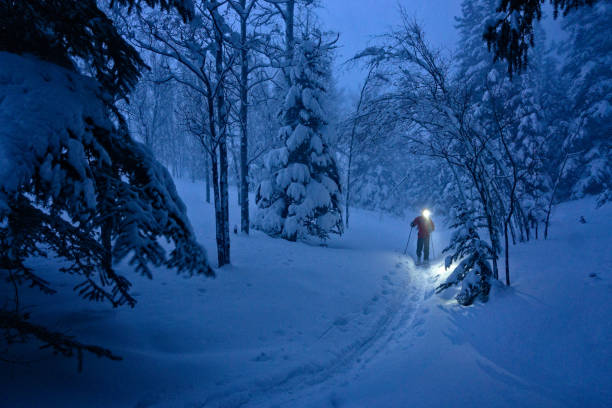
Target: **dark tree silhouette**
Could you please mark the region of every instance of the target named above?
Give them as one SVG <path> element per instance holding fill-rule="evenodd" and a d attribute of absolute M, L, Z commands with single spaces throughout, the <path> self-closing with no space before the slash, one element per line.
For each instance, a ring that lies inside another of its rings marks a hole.
<path fill-rule="evenodd" d="M 489 48 L 495 55 L 495 60 L 503 59 L 507 62 L 509 75 L 521 72 L 528 62 L 528 49 L 534 46 L 534 22 L 540 20 L 542 16 L 542 5 L 547 0 L 501 0 L 496 11 L 503 15 L 489 23 L 483 36 Z M 560 12 L 565 16 L 573 10 L 583 6 L 592 5 L 599 0 L 548 0 L 554 6 L 554 18 L 557 18 Z"/>

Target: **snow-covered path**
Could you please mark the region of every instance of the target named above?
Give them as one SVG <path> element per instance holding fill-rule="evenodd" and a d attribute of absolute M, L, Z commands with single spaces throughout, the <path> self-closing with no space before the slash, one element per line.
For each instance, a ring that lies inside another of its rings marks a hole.
<path fill-rule="evenodd" d="M 304 346 L 305 362 L 297 367 L 289 367 L 289 370 L 264 381 L 257 381 L 237 389 L 233 387 L 226 391 L 209 396 L 205 402 L 210 405 L 230 405 L 238 399 L 243 404 L 250 406 L 294 406 L 308 396 L 322 392 L 331 392 L 338 384 L 346 381 L 346 377 L 366 368 L 369 362 L 387 347 L 388 343 L 399 337 L 414 319 L 420 298 L 420 289 L 410 281 L 411 264 L 406 261 L 399 261 L 396 265 L 398 272 L 393 271 L 384 277 L 383 292 L 388 295 L 383 298 L 373 297 L 363 308 L 362 315 L 354 315 L 347 318 L 340 317 L 331 322 L 312 343 Z M 383 302 L 382 311 L 374 316 L 370 316 L 373 303 Z M 319 358 L 315 349 L 325 349 L 326 357 Z M 408 274 L 394 282 L 393 275 L 402 272 Z M 332 344 L 342 346 L 333 348 Z"/>
<path fill-rule="evenodd" d="M 412 329 L 427 282 L 423 270 L 416 270 L 411 259 L 401 254 L 408 231 L 404 222 L 370 212 L 354 211 L 352 228 L 341 238 L 330 241 L 328 247 L 272 239 L 256 231 L 250 236 L 232 235 L 232 265 L 219 270 L 217 279 L 177 277 L 173 272 L 162 270 L 155 271 L 153 281 L 137 277 L 126 268 L 125 274 L 134 282 L 134 293 L 139 302 L 135 309 L 121 308 L 113 311 L 106 305 L 83 302 L 75 297 L 68 282 L 59 277 L 58 284 L 65 289 L 60 295 L 31 300 L 38 305 L 36 316 L 52 323 L 58 328 L 68 327 L 80 338 L 107 346 L 125 359 L 119 363 L 86 358 L 84 374 L 76 374 L 73 361 L 56 358 L 26 367 L 11 367 L 3 373 L 3 386 L 12 390 L 6 402 L 13 406 L 41 406 L 41 395 L 57 395 L 57 405 L 66 406 L 67 398 L 75 406 L 273 406 L 294 406 L 325 394 L 330 396 L 338 386 L 365 369 L 392 342 L 399 342 Z M 187 205 L 194 228 L 210 254 L 214 254 L 213 206 L 205 204 L 201 185 L 180 181 L 179 190 Z M 49 373 L 38 380 L 40 395 L 28 394 L 26 378 L 41 372 Z M 52 263 L 41 261 L 40 267 L 54 268 Z M 238 224 L 238 212 L 235 208 L 232 221 Z"/>
<path fill-rule="evenodd" d="M 302 327 L 301 336 L 285 339 L 277 338 L 270 341 L 271 351 L 258 355 L 254 360 L 267 363 L 258 365 L 253 372 L 232 379 L 206 397 L 204 406 L 297 406 L 327 394 L 333 399 L 334 389 L 367 368 L 390 343 L 406 341 L 405 336 L 419 333 L 418 311 L 427 290 L 431 294 L 432 283 L 427 270 L 415 268 L 412 258 L 401 254 L 408 232 L 407 223 L 375 213 L 356 210 L 353 216 L 353 226 L 341 239 L 332 239 L 327 248 L 272 239 L 254 231 L 251 237 L 235 236 L 233 241 L 234 255 L 232 271 L 248 269 L 249 275 L 262 269 L 271 272 L 280 269 L 281 276 L 271 275 L 273 286 L 288 298 L 281 301 L 271 310 L 261 310 L 257 315 L 278 316 L 279 308 L 285 311 L 302 310 L 282 323 L 284 327 Z M 298 285 L 314 290 L 303 305 L 300 299 Z M 278 357 L 278 347 L 282 352 L 283 364 L 275 364 Z M 296 278 L 300 283 L 281 289 L 283 285 L 291 283 Z M 197 230 L 207 231 L 206 225 L 201 225 Z M 438 234 L 436 240 L 440 246 L 442 234 Z M 259 259 L 256 254 L 266 254 Z M 263 305 L 251 305 L 257 309 Z"/>
<path fill-rule="evenodd" d="M 54 261 L 41 260 L 33 267 L 48 268 L 61 293 L 22 301 L 34 305 L 33 316 L 60 330 L 67 329 L 82 340 L 107 346 L 125 359 L 118 363 L 86 356 L 82 375 L 76 372 L 75 361 L 33 352 L 29 346 L 21 350 L 32 364 L 0 366 L 0 407 L 355 407 L 444 407 L 448 406 L 541 407 L 595 407 L 612 406 L 612 341 L 612 324 L 610 320 L 612 257 L 609 235 L 612 219 L 610 206 L 595 212 L 591 203 L 580 202 L 564 205 L 555 216 L 552 239 L 513 246 L 513 288 L 495 288 L 489 304 L 465 308 L 455 305 L 452 290 L 442 296 L 433 295 L 433 289 L 447 273 L 438 262 L 428 269 L 415 268 L 411 257 L 402 255 L 408 231 L 406 222 L 367 211 L 354 211 L 351 229 L 341 238 L 330 241 L 328 247 L 275 240 L 255 231 L 251 236 L 232 235 L 232 265 L 219 270 L 217 279 L 179 277 L 172 271 L 156 270 L 152 281 L 138 277 L 126 266 L 123 272 L 133 281 L 138 304 L 134 310 L 81 301 L 71 290 L 74 283 L 56 275 Z M 214 231 L 212 207 L 204 202 L 200 185 L 180 181 L 179 188 L 201 242 L 214 255 Z M 436 231 L 434 247 L 439 250 L 447 240 L 445 231 Z M 598 222 L 576 223 L 579 215 Z M 232 222 L 238 225 L 237 208 L 232 209 Z"/>

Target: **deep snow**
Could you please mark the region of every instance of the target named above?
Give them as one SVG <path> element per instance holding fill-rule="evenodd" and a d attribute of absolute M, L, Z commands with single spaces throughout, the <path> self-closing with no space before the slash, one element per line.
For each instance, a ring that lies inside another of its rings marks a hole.
<path fill-rule="evenodd" d="M 513 287 L 495 287 L 489 303 L 460 308 L 452 299 L 453 291 L 433 296 L 433 289 L 447 274 L 439 262 L 428 269 L 415 268 L 412 258 L 402 255 L 408 232 L 408 222 L 361 210 L 353 210 L 351 228 L 342 238 L 330 240 L 327 247 L 303 243 L 291 243 L 255 232 L 249 237 L 232 234 L 232 265 L 218 270 L 216 279 L 186 278 L 165 270 L 156 270 L 152 281 L 137 276 L 126 267 L 121 268 L 133 283 L 138 303 L 135 310 L 77 300 L 67 279 L 54 272 L 47 274 L 63 289 L 59 295 L 45 296 L 24 290 L 24 303 L 33 305 L 33 319 L 69 330 L 79 338 L 107 346 L 125 359 L 118 363 L 86 356 L 82 375 L 76 372 L 76 362 L 23 347 L 12 350 L 33 361 L 25 366 L 0 363 L 0 406 L 13 407 L 209 407 L 399 407 L 474 406 L 513 407 L 612 406 L 612 324 L 610 318 L 612 287 L 612 205 L 595 211 L 593 201 L 583 200 L 558 206 L 554 215 L 550 240 L 520 244 L 511 248 Z M 204 203 L 202 185 L 184 181 L 177 184 L 199 238 L 210 253 L 214 253 L 213 206 Z M 444 230 L 435 232 L 434 247 L 438 256 L 448 237 Z M 236 198 L 232 197 L 231 223 L 239 225 Z M 53 260 L 36 260 L 37 267 L 53 270 Z M 581 214 L 588 223 L 577 222 Z"/>

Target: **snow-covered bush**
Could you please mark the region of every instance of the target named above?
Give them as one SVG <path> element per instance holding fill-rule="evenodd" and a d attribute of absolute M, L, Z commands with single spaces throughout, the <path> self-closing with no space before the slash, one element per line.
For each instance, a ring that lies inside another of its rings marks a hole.
<path fill-rule="evenodd" d="M 445 258 L 445 266 L 447 270 L 454 262 L 459 261 L 459 263 L 445 281 L 436 288 L 436 293 L 455 285 L 461 284 L 461 289 L 456 298 L 458 303 L 465 306 L 472 304 L 477 297 L 483 302 L 487 301 L 491 285 L 492 271 L 490 261 L 494 255 L 493 251 L 488 243 L 480 238 L 475 221 L 470 210 L 463 206 L 456 208 L 456 221 L 452 226 L 455 230 L 452 236 L 450 245 L 442 252 L 453 252 Z"/>
<path fill-rule="evenodd" d="M 328 146 L 329 130 L 326 112 L 322 109 L 328 65 L 325 49 L 310 40 L 304 40 L 296 48 L 296 55 L 291 74 L 291 86 L 288 91 L 281 113 L 282 126 L 278 133 L 283 146 L 270 152 L 266 161 L 267 176 L 257 188 L 256 199 L 258 210 L 255 215 L 254 226 L 270 235 L 278 236 L 291 241 L 308 236 L 313 236 L 325 239 L 332 233 L 342 234 L 343 230 L 340 202 L 341 194 L 338 168 Z"/>

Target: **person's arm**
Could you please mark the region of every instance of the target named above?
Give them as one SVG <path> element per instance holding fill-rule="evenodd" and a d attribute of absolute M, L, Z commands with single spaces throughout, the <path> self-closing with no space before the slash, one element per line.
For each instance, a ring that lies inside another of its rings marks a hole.
<path fill-rule="evenodd" d="M 413 227 L 416 225 L 418 217 L 417 217 L 411 222 L 410 226 Z"/>
<path fill-rule="evenodd" d="M 431 231 L 434 231 L 435 230 L 435 226 L 433 220 L 430 219 L 431 223 Z"/>

